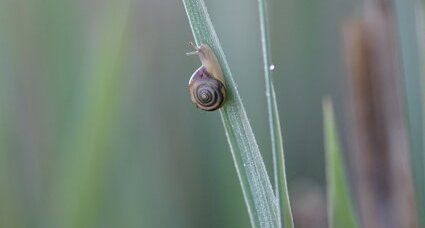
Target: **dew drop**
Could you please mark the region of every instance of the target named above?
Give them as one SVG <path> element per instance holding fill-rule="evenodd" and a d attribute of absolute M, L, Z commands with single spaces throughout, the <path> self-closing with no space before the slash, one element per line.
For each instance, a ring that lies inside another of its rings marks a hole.
<path fill-rule="evenodd" d="M 273 64 L 272 63 L 269 67 L 269 68 L 272 72 L 275 68 L 275 65 Z"/>

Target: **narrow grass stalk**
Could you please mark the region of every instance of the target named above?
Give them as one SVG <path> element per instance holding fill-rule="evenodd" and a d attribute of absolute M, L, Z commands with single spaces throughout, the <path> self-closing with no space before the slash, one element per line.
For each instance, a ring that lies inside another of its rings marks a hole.
<path fill-rule="evenodd" d="M 281 224 L 286 228 L 292 228 L 294 227 L 288 191 L 286 179 L 285 162 L 281 128 L 278 111 L 272 76 L 272 71 L 274 67 L 271 62 L 271 57 L 269 33 L 269 26 L 267 16 L 267 0 L 258 0 L 261 36 L 261 42 L 263 57 L 263 66 L 265 78 L 268 114 L 273 160 L 273 165 L 276 197 L 279 203 L 279 207 L 281 219 Z"/>
<path fill-rule="evenodd" d="M 227 86 L 227 99 L 220 111 L 221 116 L 232 155 L 245 200 L 252 227 L 279 227 L 279 212 L 278 207 L 266 169 L 243 105 L 230 71 L 230 69 L 208 14 L 203 0 L 183 0 L 184 5 L 194 37 L 197 45 L 204 43 L 209 45 L 216 55 L 222 68 Z"/>
<path fill-rule="evenodd" d="M 323 102 L 323 109 L 325 144 L 326 155 L 327 179 L 328 208 L 329 224 L 329 228 L 338 228 L 342 227 L 347 228 L 354 228 L 358 227 L 357 221 L 354 214 L 353 205 L 350 197 L 347 176 L 346 177 L 339 141 L 332 105 L 328 99 Z"/>

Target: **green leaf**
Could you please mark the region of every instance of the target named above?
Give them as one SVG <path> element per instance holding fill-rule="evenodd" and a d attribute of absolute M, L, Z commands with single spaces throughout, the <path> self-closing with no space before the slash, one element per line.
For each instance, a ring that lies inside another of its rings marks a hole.
<path fill-rule="evenodd" d="M 267 7 L 266 0 L 258 0 L 259 6 L 259 12 L 263 61 L 263 66 L 265 78 L 268 113 L 269 124 L 271 141 L 273 158 L 274 175 L 275 185 L 275 191 L 276 197 L 279 203 L 280 216 L 283 221 L 281 221 L 284 228 L 292 228 L 294 227 L 288 191 L 286 178 L 284 153 L 281 129 L 277 105 L 272 76 L 272 68 L 275 68 L 271 63 L 271 54 L 270 47 L 269 30 L 267 16 Z"/>
<path fill-rule="evenodd" d="M 222 68 L 227 86 L 226 90 L 227 94 L 227 99 L 220 111 L 221 116 L 232 155 L 247 207 L 252 227 L 279 227 L 279 212 L 277 202 L 273 192 L 271 184 L 266 171 L 264 163 L 257 144 L 244 107 L 231 74 L 229 66 L 227 62 L 215 31 L 206 9 L 205 4 L 202 0 L 183 0 L 186 11 L 193 34 L 197 45 L 204 43 L 209 45 L 216 55 Z"/>
<path fill-rule="evenodd" d="M 334 116 L 332 105 L 328 99 L 323 102 L 324 129 L 327 171 L 327 183 L 329 227 L 334 228 L 338 228 L 342 227 L 347 228 L 353 228 L 358 227 L 357 221 L 354 212 L 352 202 L 350 197 L 348 183 L 344 167 Z"/>

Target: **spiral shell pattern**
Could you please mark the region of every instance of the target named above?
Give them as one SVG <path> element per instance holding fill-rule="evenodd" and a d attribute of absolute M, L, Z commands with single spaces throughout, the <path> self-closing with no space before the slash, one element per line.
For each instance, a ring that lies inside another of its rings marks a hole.
<path fill-rule="evenodd" d="M 223 103 L 225 99 L 225 88 L 222 82 L 216 79 L 206 71 L 204 67 L 202 66 L 194 73 L 189 82 L 189 90 L 192 101 L 196 104 L 197 107 L 202 109 L 206 111 L 213 111 L 219 108 Z"/>

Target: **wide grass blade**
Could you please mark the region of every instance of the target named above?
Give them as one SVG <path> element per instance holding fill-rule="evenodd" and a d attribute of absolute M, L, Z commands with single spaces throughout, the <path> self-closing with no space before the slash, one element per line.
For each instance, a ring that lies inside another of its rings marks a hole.
<path fill-rule="evenodd" d="M 323 109 L 325 144 L 326 155 L 327 177 L 327 188 L 329 227 L 332 228 L 338 228 L 342 227 L 347 228 L 353 228 L 358 227 L 357 221 L 354 212 L 352 202 L 350 197 L 348 183 L 341 152 L 337 130 L 335 122 L 333 110 L 331 102 L 329 100 L 325 100 L 323 104 Z"/>
<path fill-rule="evenodd" d="M 267 17 L 267 0 L 259 0 L 259 12 L 262 50 L 263 56 L 263 66 L 265 78 L 268 114 L 273 160 L 275 188 L 276 197 L 279 204 L 279 209 L 283 227 L 288 228 L 292 228 L 294 227 L 286 179 L 285 162 L 281 128 L 278 111 L 272 76 L 272 71 L 274 67 L 271 62 L 270 40 L 269 35 L 269 27 Z"/>
<path fill-rule="evenodd" d="M 278 207 L 266 169 L 243 105 L 230 71 L 230 69 L 209 16 L 203 0 L 183 0 L 184 5 L 197 46 L 204 43 L 209 45 L 217 56 L 226 80 L 228 97 L 220 112 L 228 141 L 247 207 L 252 227 L 279 227 L 279 212 Z"/>
<path fill-rule="evenodd" d="M 424 149 L 424 129 L 422 128 L 423 118 L 423 101 L 421 83 L 421 66 L 424 65 L 420 63 L 420 49 L 418 41 L 416 24 L 421 22 L 416 20 L 414 12 L 416 7 L 418 12 L 420 12 L 420 6 L 414 1 L 409 1 L 395 0 L 395 5 L 400 52 L 401 54 L 400 58 L 404 85 L 404 94 L 406 103 L 405 107 L 406 111 L 409 135 L 411 155 L 412 173 L 413 173 L 416 195 L 416 202 L 419 215 L 425 214 L 425 169 L 424 164 L 425 160 Z M 420 225 L 425 226 L 425 216 L 419 216 Z"/>

